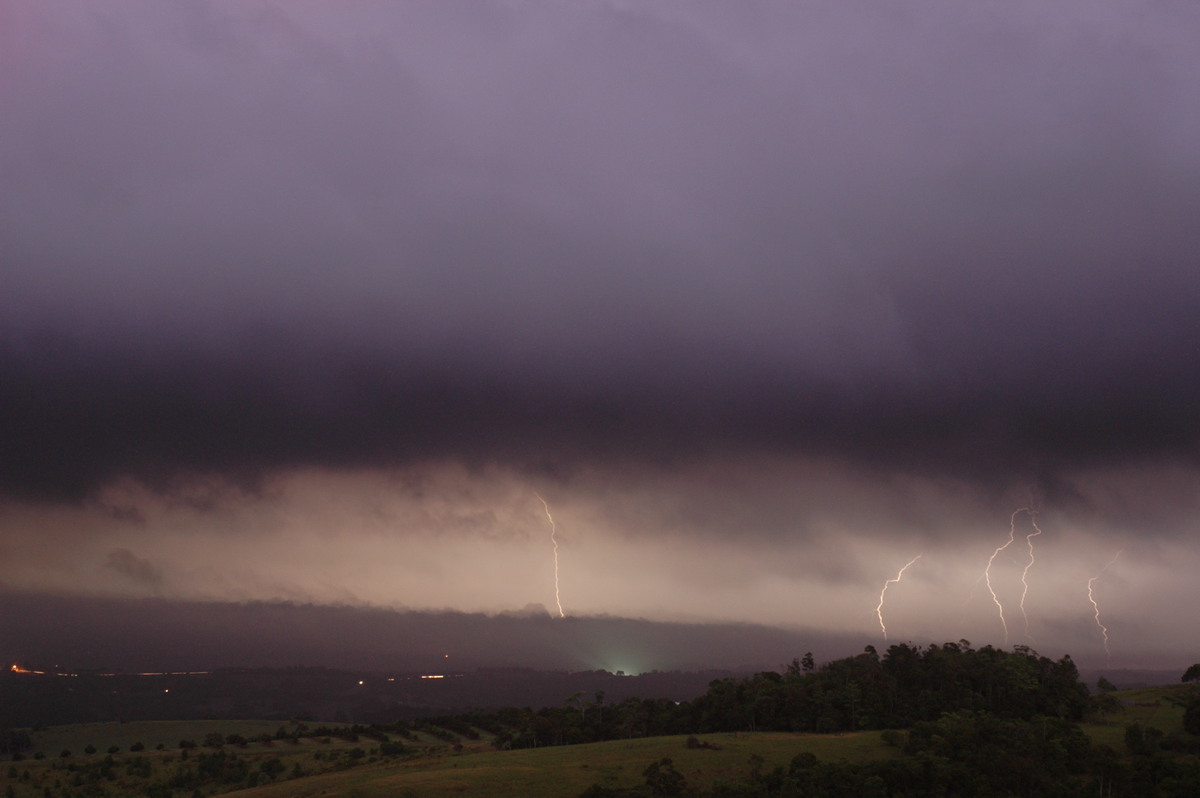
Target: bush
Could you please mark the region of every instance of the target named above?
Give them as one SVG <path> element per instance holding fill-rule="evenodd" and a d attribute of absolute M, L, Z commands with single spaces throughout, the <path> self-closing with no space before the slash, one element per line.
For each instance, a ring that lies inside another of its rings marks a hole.
<path fill-rule="evenodd" d="M 664 758 L 659 761 L 651 764 L 643 772 L 646 784 L 652 795 L 658 798 L 672 798 L 683 795 L 687 787 L 686 778 L 675 769 L 671 758 Z"/>
<path fill-rule="evenodd" d="M 385 741 L 380 743 L 379 751 L 382 756 L 394 756 L 404 754 L 406 750 L 405 746 L 401 742 Z"/>
<path fill-rule="evenodd" d="M 1200 735 L 1200 699 L 1192 699 L 1186 706 L 1183 718 L 1183 727 L 1186 732 L 1193 735 Z"/>

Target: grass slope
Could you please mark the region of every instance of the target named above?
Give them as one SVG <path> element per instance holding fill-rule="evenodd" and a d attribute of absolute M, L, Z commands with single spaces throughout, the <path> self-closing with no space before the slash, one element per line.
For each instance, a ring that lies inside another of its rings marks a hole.
<path fill-rule="evenodd" d="M 1115 712 L 1092 716 L 1081 726 L 1093 743 L 1107 745 L 1120 752 L 1125 752 L 1125 726 L 1135 723 L 1160 730 L 1165 734 L 1181 733 L 1184 709 L 1177 701 L 1195 693 L 1196 687 L 1189 685 L 1166 686 L 1117 691 L 1112 694 L 1120 703 L 1120 709 Z"/>
<path fill-rule="evenodd" d="M 380 764 L 343 772 L 311 777 L 300 783 L 278 783 L 236 793 L 247 798 L 282 798 L 288 796 L 349 796 L 372 798 L 376 796 L 480 796 L 519 795 L 533 798 L 576 796 L 595 782 L 607 787 L 633 787 L 644 783 L 642 771 L 666 756 L 693 786 L 709 787 L 716 780 L 733 781 L 748 777 L 753 767 L 768 769 L 787 765 L 797 753 L 808 751 L 825 760 L 867 761 L 898 755 L 895 749 L 883 745 L 877 732 L 840 735 L 810 735 L 762 732 L 710 735 L 699 737 L 719 749 L 687 748 L 685 735 L 534 749 L 426 756 L 398 764 Z"/>

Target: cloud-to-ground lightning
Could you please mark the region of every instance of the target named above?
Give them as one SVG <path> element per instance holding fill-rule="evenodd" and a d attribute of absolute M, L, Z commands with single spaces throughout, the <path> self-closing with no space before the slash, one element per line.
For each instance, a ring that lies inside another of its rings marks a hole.
<path fill-rule="evenodd" d="M 1021 581 L 1023 587 L 1020 602 L 1020 609 L 1024 620 L 1025 638 L 1030 640 L 1028 617 L 1026 613 L 1025 603 L 1029 588 L 1028 581 L 1028 574 L 1035 562 L 1033 539 L 1043 533 L 1036 523 L 1036 514 L 1034 510 L 1026 508 L 1030 516 L 1030 522 L 1034 531 L 1026 536 L 1029 559 L 1021 574 Z"/>
<path fill-rule="evenodd" d="M 1015 542 L 1015 520 L 1018 514 L 1025 511 L 1025 507 L 1014 512 L 1010 519 L 1010 535 L 1008 541 L 996 549 L 989 558 L 983 574 L 983 577 L 993 601 L 997 606 L 999 615 L 1004 631 L 1005 645 L 1008 645 L 1009 632 L 1002 604 L 992 584 L 990 571 L 996 557 Z"/>
<path fill-rule="evenodd" d="M 881 591 L 880 596 L 879 603 L 877 607 L 877 614 L 883 635 L 884 639 L 888 639 L 887 629 L 883 617 L 882 610 L 884 603 L 884 598 L 889 585 L 899 582 L 902 578 L 905 571 L 924 555 L 919 554 L 899 570 L 895 578 L 886 580 Z"/>
<path fill-rule="evenodd" d="M 1111 654 L 1109 648 L 1109 643 L 1108 630 L 1101 621 L 1100 610 L 1094 596 L 1093 587 L 1096 580 L 1111 566 L 1115 563 L 1120 556 L 1123 550 L 1118 550 L 1111 560 L 1094 576 L 1089 579 L 1087 585 L 1088 597 L 1094 609 L 1094 613 L 1095 621 L 1101 632 L 1103 637 L 1103 645 L 1109 664 L 1111 661 Z"/>
<path fill-rule="evenodd" d="M 556 525 L 551 513 L 548 503 L 538 493 L 533 494 L 541 501 L 544 507 L 545 513 L 551 527 L 551 539 L 553 544 L 554 558 L 554 573 L 555 595 L 556 603 L 560 618 L 566 617 L 561 603 L 560 592 L 559 565 L 559 550 L 556 535 Z"/>

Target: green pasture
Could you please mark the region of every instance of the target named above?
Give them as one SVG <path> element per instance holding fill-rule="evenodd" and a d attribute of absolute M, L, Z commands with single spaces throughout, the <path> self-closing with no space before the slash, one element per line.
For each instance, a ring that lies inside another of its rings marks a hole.
<path fill-rule="evenodd" d="M 1107 745 L 1122 753 L 1126 752 L 1124 740 L 1126 726 L 1139 722 L 1147 727 L 1156 728 L 1168 735 L 1182 732 L 1183 708 L 1177 701 L 1195 692 L 1196 687 L 1188 685 L 1115 691 L 1111 695 L 1119 702 L 1120 708 L 1113 712 L 1093 715 L 1081 727 L 1094 744 Z"/>
<path fill-rule="evenodd" d="M 286 796 L 353 796 L 361 798 L 380 796 L 484 796 L 517 795 L 539 798 L 576 796 L 594 783 L 607 787 L 632 787 L 644 784 L 643 770 L 652 763 L 667 757 L 692 786 L 708 787 L 718 780 L 737 781 L 748 777 L 753 767 L 769 770 L 779 765 L 786 768 L 796 754 L 809 751 L 821 759 L 833 761 L 866 761 L 898 755 L 896 749 L 883 745 L 877 732 L 840 735 L 810 735 L 779 733 L 707 734 L 698 738 L 715 748 L 688 748 L 685 736 L 660 737 L 513 751 L 497 751 L 435 757 L 423 757 L 397 764 L 386 764 L 311 777 L 301 784 L 277 783 L 237 793 L 248 798 L 282 798 Z"/>

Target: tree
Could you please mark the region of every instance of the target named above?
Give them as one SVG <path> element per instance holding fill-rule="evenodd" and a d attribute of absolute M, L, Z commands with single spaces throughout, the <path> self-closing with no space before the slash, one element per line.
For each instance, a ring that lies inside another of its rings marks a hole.
<path fill-rule="evenodd" d="M 1181 681 L 1186 683 L 1187 682 L 1200 681 L 1200 663 L 1197 663 L 1190 666 L 1183 675 Z"/>
<path fill-rule="evenodd" d="M 1129 752 L 1135 756 L 1150 756 L 1157 750 L 1164 735 L 1162 731 L 1154 727 L 1147 727 L 1139 721 L 1125 727 L 1125 743 Z"/>
<path fill-rule="evenodd" d="M 671 758 L 663 758 L 658 762 L 652 763 L 642 772 L 648 787 L 652 795 L 658 798 L 672 798 L 683 795 L 687 787 L 685 777 L 675 769 Z"/>
<path fill-rule="evenodd" d="M 1195 735 L 1200 735 L 1200 699 L 1194 699 L 1186 705 L 1183 717 L 1183 728 L 1187 733 Z"/>

